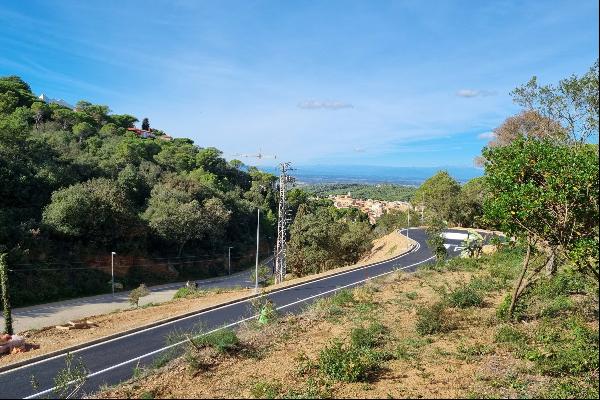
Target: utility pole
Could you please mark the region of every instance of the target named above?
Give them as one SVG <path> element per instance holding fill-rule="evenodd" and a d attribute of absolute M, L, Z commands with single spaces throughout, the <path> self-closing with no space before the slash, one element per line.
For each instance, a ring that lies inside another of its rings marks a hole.
<path fill-rule="evenodd" d="M 284 280 L 286 273 L 286 262 L 285 258 L 286 254 L 286 238 L 287 226 L 290 221 L 290 219 L 287 208 L 286 200 L 287 184 L 294 182 L 294 178 L 288 175 L 287 172 L 292 169 L 290 167 L 290 162 L 280 163 L 279 196 L 278 220 L 276 252 L 275 253 L 275 282 L 279 283 Z"/>
<path fill-rule="evenodd" d="M 407 226 L 406 237 L 409 238 L 410 221 L 410 206 L 408 207 L 408 211 Z"/>
<path fill-rule="evenodd" d="M 114 291 L 115 287 L 114 280 L 114 255 L 116 255 L 116 252 L 112 251 L 114 252 L 111 252 L 111 279 L 112 293 L 113 298 L 114 296 Z"/>
<path fill-rule="evenodd" d="M 234 247 L 229 246 L 228 249 L 228 274 L 231 275 L 231 263 L 230 250 Z"/>
<path fill-rule="evenodd" d="M 257 238 L 256 249 L 256 254 L 255 273 L 255 293 L 258 293 L 258 273 L 259 253 L 259 241 L 260 221 L 260 208 L 258 208 L 257 211 L 257 235 L 256 240 Z"/>

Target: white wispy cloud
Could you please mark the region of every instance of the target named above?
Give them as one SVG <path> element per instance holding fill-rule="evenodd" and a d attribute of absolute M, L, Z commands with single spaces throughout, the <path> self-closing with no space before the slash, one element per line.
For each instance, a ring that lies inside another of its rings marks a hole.
<path fill-rule="evenodd" d="M 299 102 L 298 107 L 302 109 L 323 109 L 336 110 L 340 109 L 355 108 L 352 104 L 344 102 L 338 101 L 322 101 L 311 100 L 307 101 Z"/>
<path fill-rule="evenodd" d="M 460 97 L 470 98 L 480 96 L 484 96 L 484 97 L 496 95 L 497 93 L 494 91 L 483 90 L 467 89 L 461 89 L 455 94 Z"/>
<path fill-rule="evenodd" d="M 493 139 L 495 136 L 494 132 L 490 131 L 488 132 L 484 132 L 478 135 L 478 139 Z"/>

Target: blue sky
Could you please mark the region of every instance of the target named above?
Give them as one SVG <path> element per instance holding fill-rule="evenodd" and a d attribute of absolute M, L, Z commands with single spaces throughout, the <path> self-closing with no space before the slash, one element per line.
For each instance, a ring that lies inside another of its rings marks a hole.
<path fill-rule="evenodd" d="M 553 83 L 573 73 L 583 74 L 598 57 L 598 1 L 576 1 L 323 1 L 59 1 L 3 1 L 0 6 L 0 75 L 17 74 L 30 83 L 34 91 L 75 103 L 79 98 L 110 106 L 113 112 L 150 118 L 151 125 L 178 137 L 191 137 L 200 147 L 216 146 L 230 159 L 236 153 L 262 152 L 301 164 L 336 164 L 402 166 L 469 166 L 487 140 L 482 137 L 517 110 L 508 93 L 535 74 L 543 83 Z"/>

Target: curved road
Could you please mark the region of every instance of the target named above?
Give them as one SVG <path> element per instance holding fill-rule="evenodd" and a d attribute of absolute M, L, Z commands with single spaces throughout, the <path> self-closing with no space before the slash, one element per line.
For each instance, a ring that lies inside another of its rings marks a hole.
<path fill-rule="evenodd" d="M 130 378 L 136 366 L 149 365 L 164 352 L 180 346 L 183 342 L 165 345 L 167 336 L 174 332 L 189 332 L 201 325 L 206 333 L 225 327 L 235 327 L 245 321 L 257 318 L 250 305 L 250 300 L 243 300 L 216 308 L 83 348 L 71 353 L 77 358 L 81 358 L 84 364 L 90 372 L 86 383 L 82 390 L 87 393 L 94 392 L 103 384 L 113 385 Z M 413 271 L 419 266 L 431 261 L 433 257 L 427 246 L 425 231 L 411 228 L 408 235 L 419 243 L 410 253 L 388 260 L 290 287 L 277 290 L 261 296 L 270 298 L 281 313 L 297 313 L 317 298 L 330 295 L 339 290 L 357 286 L 368 280 L 391 273 L 396 270 Z M 53 380 L 59 370 L 65 368 L 65 355 L 60 355 L 19 367 L 0 373 L 0 398 L 21 398 L 47 396 L 53 396 Z M 449 255 L 453 256 L 459 253 L 454 249 L 461 241 L 456 235 L 465 231 L 453 231 L 455 235 L 448 235 L 446 239 Z M 38 391 L 33 389 L 30 382 L 33 375 L 38 383 Z"/>

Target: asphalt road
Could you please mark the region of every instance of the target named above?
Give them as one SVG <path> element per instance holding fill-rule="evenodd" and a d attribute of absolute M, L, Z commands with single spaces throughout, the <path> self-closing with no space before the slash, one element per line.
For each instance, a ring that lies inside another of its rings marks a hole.
<path fill-rule="evenodd" d="M 178 350 L 183 342 L 166 345 L 167 337 L 176 332 L 189 332 L 201 326 L 203 332 L 209 332 L 227 326 L 234 328 L 242 322 L 256 317 L 248 299 L 200 313 L 90 346 L 73 352 L 76 359 L 81 359 L 90 373 L 82 391 L 91 394 L 104 384 L 113 385 L 130 378 L 135 367 L 148 365 L 168 351 Z M 280 313 L 294 313 L 300 311 L 313 301 L 321 297 L 330 295 L 344 288 L 351 288 L 362 284 L 367 280 L 390 273 L 398 269 L 411 272 L 434 259 L 426 243 L 426 233 L 419 229 L 410 229 L 409 236 L 419 244 L 408 254 L 382 262 L 376 263 L 350 271 L 343 272 L 299 285 L 274 291 L 266 295 L 274 304 Z M 57 373 L 65 367 L 65 355 L 60 355 L 0 373 L 0 398 L 20 398 L 48 396 L 53 397 L 53 380 Z M 453 237 L 446 239 L 449 256 L 459 255 L 456 246 L 462 241 Z M 31 383 L 32 375 L 38 383 L 38 390 L 34 390 Z"/>

